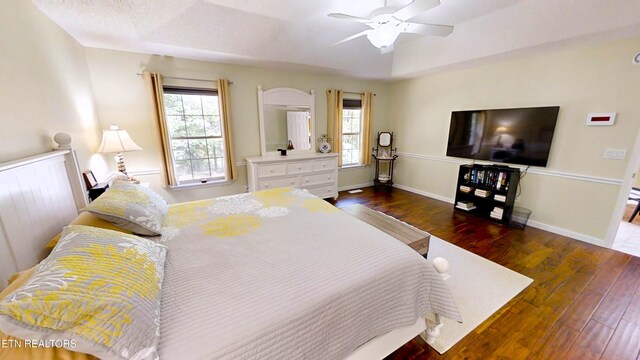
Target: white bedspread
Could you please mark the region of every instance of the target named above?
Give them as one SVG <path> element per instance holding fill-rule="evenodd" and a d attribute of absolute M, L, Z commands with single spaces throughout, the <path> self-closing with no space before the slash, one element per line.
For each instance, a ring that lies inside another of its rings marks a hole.
<path fill-rule="evenodd" d="M 167 217 L 162 241 L 168 246 L 162 301 L 160 359 L 343 359 L 364 342 L 395 328 L 413 324 L 418 317 L 430 311 L 455 320 L 461 319 L 447 287 L 429 263 L 413 250 L 382 232 L 348 215 L 335 207 L 300 190 L 278 189 L 267 191 L 172 206 Z"/>

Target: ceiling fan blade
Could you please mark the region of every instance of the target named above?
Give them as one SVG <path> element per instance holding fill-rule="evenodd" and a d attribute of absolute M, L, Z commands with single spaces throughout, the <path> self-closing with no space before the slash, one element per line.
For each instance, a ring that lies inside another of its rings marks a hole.
<path fill-rule="evenodd" d="M 331 13 L 327 15 L 330 17 L 346 20 L 354 21 L 362 23 L 367 24 L 371 22 L 371 20 L 354 16 L 340 13 Z"/>
<path fill-rule="evenodd" d="M 413 2 L 392 14 L 394 17 L 402 21 L 406 21 L 430 9 L 440 5 L 440 0 L 414 0 Z"/>
<path fill-rule="evenodd" d="M 367 35 L 367 34 L 373 30 L 369 29 L 368 29 L 354 35 L 348 37 L 332 45 L 335 46 L 350 41 L 359 37 Z"/>
<path fill-rule="evenodd" d="M 393 44 L 392 44 L 388 46 L 380 49 L 381 50 L 381 54 L 385 54 L 393 52 L 394 48 Z"/>
<path fill-rule="evenodd" d="M 447 36 L 453 32 L 454 28 L 453 26 L 443 25 L 424 24 L 412 23 L 402 23 L 402 31 L 408 33 L 427 35 L 443 36 Z"/>

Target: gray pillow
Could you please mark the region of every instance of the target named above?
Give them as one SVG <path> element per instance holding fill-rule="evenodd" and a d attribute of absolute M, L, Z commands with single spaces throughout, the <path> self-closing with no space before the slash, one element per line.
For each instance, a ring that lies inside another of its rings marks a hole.
<path fill-rule="evenodd" d="M 55 340 L 69 350 L 90 354 L 103 359 L 157 359 L 160 319 L 160 299 L 166 253 L 164 246 L 136 236 L 117 231 L 78 225 L 72 225 L 65 228 L 58 243 L 50 255 L 37 266 L 33 276 L 14 292 L 0 301 L 0 332 L 19 338 L 50 341 Z"/>
<path fill-rule="evenodd" d="M 108 190 L 82 210 L 90 212 L 103 219 L 112 223 L 117 227 L 128 230 L 136 234 L 151 236 L 161 235 L 161 225 L 168 210 L 168 206 L 165 200 L 156 193 L 144 186 L 126 182 L 115 182 Z"/>

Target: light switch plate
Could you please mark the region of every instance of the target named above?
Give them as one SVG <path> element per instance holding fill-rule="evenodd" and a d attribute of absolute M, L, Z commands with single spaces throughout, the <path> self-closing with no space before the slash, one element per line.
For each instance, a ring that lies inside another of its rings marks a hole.
<path fill-rule="evenodd" d="M 603 158 L 608 159 L 621 160 L 625 159 L 626 155 L 626 149 L 605 149 L 604 153 Z"/>

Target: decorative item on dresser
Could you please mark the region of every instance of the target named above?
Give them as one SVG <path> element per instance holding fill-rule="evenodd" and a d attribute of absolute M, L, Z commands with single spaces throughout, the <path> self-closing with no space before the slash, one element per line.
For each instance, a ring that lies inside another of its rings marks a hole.
<path fill-rule="evenodd" d="M 331 146 L 330 142 L 332 141 L 331 137 L 330 139 L 327 134 L 323 134 L 316 140 L 320 143 L 318 148 L 321 153 L 327 153 L 331 152 Z"/>
<path fill-rule="evenodd" d="M 376 163 L 375 168 L 374 187 L 376 188 L 381 185 L 386 186 L 387 190 L 391 190 L 393 183 L 393 170 L 394 162 L 397 158 L 396 150 L 393 146 L 393 132 L 378 132 L 376 147 L 372 149 L 372 156 Z"/>
<path fill-rule="evenodd" d="M 255 191 L 283 187 L 293 187 L 306 189 L 313 194 L 322 198 L 338 198 L 338 163 L 337 158 L 340 154 L 334 153 L 323 154 L 319 153 L 309 153 L 276 157 L 272 156 L 250 157 L 246 158 L 247 163 L 249 191 Z"/>

